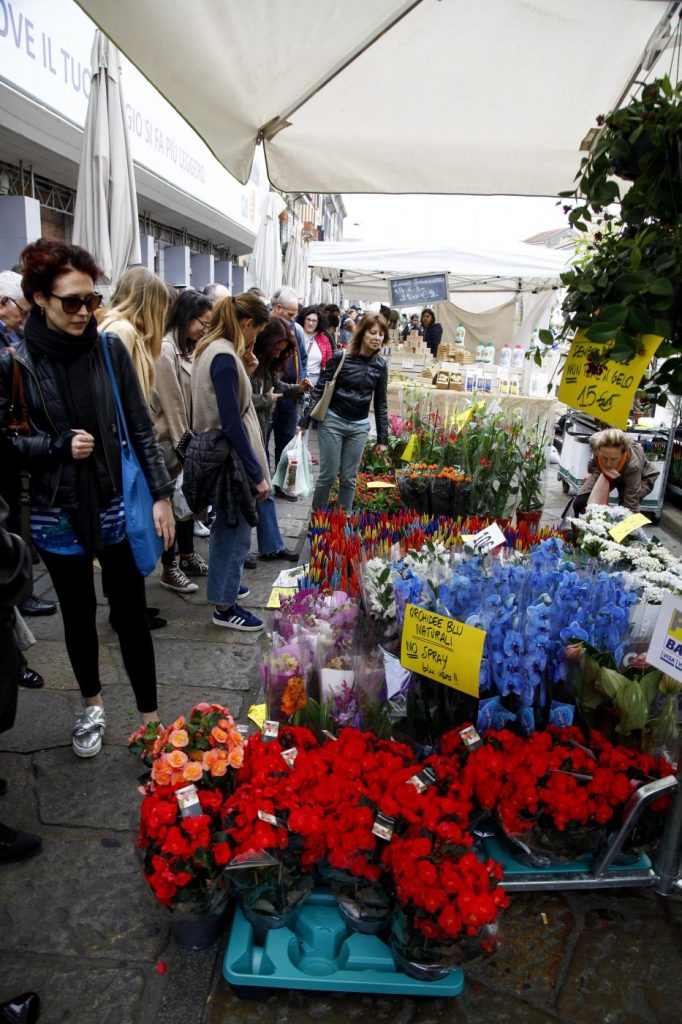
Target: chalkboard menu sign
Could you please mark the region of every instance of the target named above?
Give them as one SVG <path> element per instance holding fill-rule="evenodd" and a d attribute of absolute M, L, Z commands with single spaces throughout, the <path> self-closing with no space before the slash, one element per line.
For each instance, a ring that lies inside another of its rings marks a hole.
<path fill-rule="evenodd" d="M 426 305 L 448 300 L 449 298 L 447 274 L 433 274 L 433 275 L 394 279 L 389 280 L 392 307 L 420 305 Z"/>

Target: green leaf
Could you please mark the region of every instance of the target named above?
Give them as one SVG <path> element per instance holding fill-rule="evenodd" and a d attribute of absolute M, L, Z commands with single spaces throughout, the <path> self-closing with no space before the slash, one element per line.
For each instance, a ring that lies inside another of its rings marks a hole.
<path fill-rule="evenodd" d="M 615 701 L 622 688 L 628 683 L 627 678 L 615 670 L 607 668 L 602 668 L 595 682 L 596 687 L 606 696 Z"/>
<path fill-rule="evenodd" d="M 613 303 L 605 306 L 601 309 L 601 318 L 606 322 L 622 326 L 628 317 L 629 311 L 628 306 L 624 304 Z"/>
<path fill-rule="evenodd" d="M 631 269 L 636 272 L 638 271 L 641 264 L 642 256 L 641 250 L 635 246 L 632 250 L 630 260 Z"/>
<path fill-rule="evenodd" d="M 621 717 L 618 729 L 621 735 L 626 735 L 634 730 L 643 729 L 648 717 L 648 704 L 638 683 L 633 680 L 627 680 L 626 685 L 621 687 L 614 701 Z"/>
<path fill-rule="evenodd" d="M 618 291 L 622 293 L 633 293 L 642 291 L 648 288 L 651 281 L 651 274 L 646 271 L 640 271 L 633 273 L 620 275 L 615 282 L 615 286 Z"/>
<path fill-rule="evenodd" d="M 539 331 L 539 338 L 544 344 L 549 345 L 553 345 L 554 341 L 554 336 L 551 330 L 543 329 Z"/>
<path fill-rule="evenodd" d="M 651 333 L 654 329 L 655 321 L 652 315 L 639 307 L 632 307 L 629 311 L 627 317 L 628 326 L 634 331 L 638 333 Z"/>
<path fill-rule="evenodd" d="M 589 340 L 598 343 L 602 343 L 612 341 L 616 336 L 618 328 L 614 325 L 600 323 L 596 323 L 586 331 L 586 335 Z"/>
<path fill-rule="evenodd" d="M 656 278 L 651 284 L 648 289 L 650 294 L 665 296 L 672 296 L 674 291 L 672 282 L 667 278 Z"/>

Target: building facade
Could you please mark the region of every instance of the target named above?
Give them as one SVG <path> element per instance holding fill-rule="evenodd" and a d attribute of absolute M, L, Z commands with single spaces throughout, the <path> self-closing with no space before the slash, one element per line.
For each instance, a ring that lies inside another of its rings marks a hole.
<path fill-rule="evenodd" d="M 90 89 L 90 60 L 96 26 L 72 0 L 0 0 L 0 270 L 14 265 L 24 244 L 42 235 L 70 240 L 83 132 Z M 202 140 L 128 60 L 122 56 L 122 85 L 134 164 L 140 222 L 142 262 L 173 285 L 200 287 L 216 279 L 238 291 L 243 287 L 243 269 L 238 266 L 238 257 L 253 250 L 262 200 L 269 187 L 259 149 L 249 181 L 244 187 L 219 164 Z"/>

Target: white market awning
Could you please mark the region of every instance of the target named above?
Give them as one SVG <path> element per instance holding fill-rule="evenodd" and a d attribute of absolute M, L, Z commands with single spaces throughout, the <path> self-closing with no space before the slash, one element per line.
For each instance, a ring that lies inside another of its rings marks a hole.
<path fill-rule="evenodd" d="M 421 250 L 407 248 L 379 250 L 366 248 L 364 243 L 329 243 L 311 242 L 308 248 L 308 265 L 314 272 L 332 285 L 342 285 L 345 295 L 369 301 L 390 302 L 389 279 L 447 273 L 450 292 L 538 292 L 561 287 L 560 274 L 567 270 L 574 253 L 570 250 L 557 250 L 521 243 L 509 248 L 494 248 L 446 247 Z"/>
<path fill-rule="evenodd" d="M 579 146 L 599 115 L 614 106 L 658 36 L 657 28 L 675 5 L 664 0 L 293 0 L 193 0 L 78 0 L 81 6 L 200 134 L 223 165 L 243 184 L 248 180 L 256 144 L 262 140 L 271 184 L 285 192 L 354 192 L 551 195 L 570 187 L 580 161 Z"/>

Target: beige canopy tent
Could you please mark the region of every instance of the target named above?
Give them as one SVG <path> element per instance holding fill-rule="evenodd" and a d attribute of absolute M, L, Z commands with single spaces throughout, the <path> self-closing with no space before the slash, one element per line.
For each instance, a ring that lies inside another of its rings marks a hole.
<path fill-rule="evenodd" d="M 270 182 L 281 191 L 552 195 L 569 187 L 580 162 L 580 146 L 599 115 L 617 103 L 644 62 L 648 66 L 664 44 L 675 3 L 655 0 L 336 0 L 193 0 L 79 0 L 81 6 L 199 133 L 226 168 L 243 183 L 248 180 L 256 144 L 263 143 Z"/>

